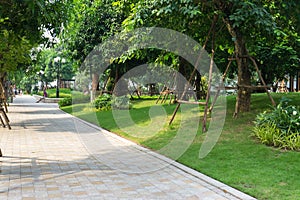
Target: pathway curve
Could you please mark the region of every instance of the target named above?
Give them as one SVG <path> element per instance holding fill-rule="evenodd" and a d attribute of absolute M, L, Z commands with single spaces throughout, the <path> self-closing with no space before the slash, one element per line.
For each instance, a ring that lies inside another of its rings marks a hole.
<path fill-rule="evenodd" d="M 3 155 L 0 159 L 0 199 L 26 199 L 30 200 L 39 199 L 194 199 L 209 200 L 238 199 L 249 200 L 254 198 L 182 165 L 99 128 L 76 118 L 59 110 L 56 104 L 35 103 L 35 99 L 25 95 L 16 97 L 14 104 L 10 105 L 8 115 L 11 121 L 12 131 L 0 126 L 0 145 Z"/>

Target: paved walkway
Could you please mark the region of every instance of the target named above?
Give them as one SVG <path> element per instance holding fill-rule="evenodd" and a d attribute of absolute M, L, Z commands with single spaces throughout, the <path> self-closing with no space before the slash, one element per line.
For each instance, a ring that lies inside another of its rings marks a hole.
<path fill-rule="evenodd" d="M 238 199 L 249 200 L 253 198 L 204 175 L 114 135 L 100 128 L 73 117 L 59 110 L 56 104 L 35 103 L 35 99 L 29 96 L 18 96 L 9 108 L 9 117 L 11 121 L 12 131 L 0 126 L 0 145 L 3 155 L 0 159 L 0 199 L 25 199 L 29 200 L 38 199 L 167 199 L 205 199 L 209 200 Z"/>

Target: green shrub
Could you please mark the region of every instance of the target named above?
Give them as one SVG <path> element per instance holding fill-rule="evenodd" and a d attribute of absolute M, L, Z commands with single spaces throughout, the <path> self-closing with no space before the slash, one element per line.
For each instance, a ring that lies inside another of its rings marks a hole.
<path fill-rule="evenodd" d="M 268 112 L 264 112 L 258 115 L 257 116 L 255 122 L 254 135 L 264 144 L 278 147 L 288 149 L 296 150 L 300 150 L 300 108 L 289 104 L 290 100 L 286 98 L 282 98 L 278 106 L 274 107 L 272 111 Z"/>
<path fill-rule="evenodd" d="M 103 94 L 105 95 L 102 95 L 96 98 L 93 102 L 94 103 L 92 103 L 95 108 L 99 110 L 110 110 L 111 108 L 111 102 L 112 96 L 107 94 Z"/>
<path fill-rule="evenodd" d="M 90 97 L 89 95 L 85 95 L 80 92 L 72 92 L 72 95 L 66 97 L 60 100 L 58 103 L 60 107 L 72 105 L 73 104 L 86 103 L 90 101 Z"/>
<path fill-rule="evenodd" d="M 133 106 L 130 103 L 130 99 L 126 96 L 122 96 L 118 97 L 114 96 L 112 99 L 112 100 L 111 104 L 114 109 L 129 109 Z"/>
<path fill-rule="evenodd" d="M 71 94 L 68 94 L 60 92 L 59 94 L 59 98 L 71 98 Z M 48 98 L 56 98 L 56 93 L 54 94 L 55 93 L 50 93 L 49 95 L 48 93 Z"/>
<path fill-rule="evenodd" d="M 72 105 L 72 98 L 70 97 L 65 98 L 61 99 L 58 103 L 59 107 L 67 106 Z"/>

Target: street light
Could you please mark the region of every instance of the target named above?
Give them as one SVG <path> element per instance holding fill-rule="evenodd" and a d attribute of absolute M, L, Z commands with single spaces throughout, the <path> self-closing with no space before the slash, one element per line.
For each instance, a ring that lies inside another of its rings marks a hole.
<path fill-rule="evenodd" d="M 59 93 L 60 77 L 60 71 L 61 63 L 65 63 L 65 59 L 58 56 L 59 57 L 54 58 L 54 62 L 57 63 L 58 63 L 57 73 L 57 77 L 56 92 L 56 98 L 59 98 Z"/>

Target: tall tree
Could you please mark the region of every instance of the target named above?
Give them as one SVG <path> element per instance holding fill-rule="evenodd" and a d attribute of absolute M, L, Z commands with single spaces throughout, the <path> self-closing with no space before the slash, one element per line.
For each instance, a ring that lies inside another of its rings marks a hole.
<path fill-rule="evenodd" d="M 46 84 L 51 82 L 57 79 L 58 75 L 61 79 L 69 80 L 72 79 L 75 74 L 74 69 L 68 57 L 61 52 L 59 48 L 49 48 L 51 49 L 46 49 L 42 51 L 38 54 L 38 57 L 35 69 L 39 74 L 40 72 L 40 80 L 44 83 Z M 58 56 L 61 60 L 56 62 L 56 58 L 58 58 Z"/>
<path fill-rule="evenodd" d="M 72 52 L 72 56 L 76 61 L 77 59 L 79 66 L 92 50 L 98 45 L 104 41 L 109 37 L 121 31 L 123 21 L 130 10 L 130 4 L 126 4 L 126 1 L 101 0 L 91 1 L 93 2 L 87 1 L 77 2 L 78 4 L 74 8 L 70 17 L 70 22 L 67 28 L 67 32 L 64 38 L 69 38 L 68 49 Z M 92 81 L 92 90 L 94 94 L 98 88 L 100 75 L 98 71 L 91 71 Z M 110 66 L 115 67 L 113 75 L 114 73 L 115 77 L 122 70 L 118 70 L 119 67 L 116 62 L 115 64 Z"/>
<path fill-rule="evenodd" d="M 31 1 L 27 0 L 23 1 L 15 0 L 4 0 L 0 2 L 0 75 L 0 79 L 4 79 L 8 72 L 18 70 L 25 70 L 31 61 L 30 54 L 31 49 L 45 39 L 42 36 L 45 30 L 49 30 L 54 35 L 65 20 L 65 12 L 64 8 L 68 4 L 67 0 L 62 1 L 42 0 Z"/>
<path fill-rule="evenodd" d="M 280 80 L 284 78 L 288 74 L 294 75 L 296 72 L 300 71 L 300 67 L 299 62 L 300 56 L 299 51 L 300 53 L 300 7 L 298 1 L 292 0 L 288 1 L 280 0 L 275 1 L 269 1 L 265 4 L 265 8 L 271 13 L 277 25 L 272 36 L 257 38 L 257 44 L 252 51 L 256 52 L 256 56 L 266 82 L 273 83 L 275 79 Z"/>
<path fill-rule="evenodd" d="M 160 0 L 162 1 L 146 0 L 139 2 L 135 7 L 131 15 L 125 22 L 129 28 L 144 26 L 160 26 L 174 29 L 184 33 L 192 37 L 202 43 L 205 39 L 214 15 L 217 15 L 219 19 L 216 24 L 216 43 L 220 50 L 228 49 L 228 53 L 234 47 L 233 55 L 236 59 L 238 78 L 238 84 L 239 86 L 237 98 L 237 111 L 242 112 L 249 111 L 250 107 L 251 90 L 243 86 L 251 85 L 251 72 L 252 68 L 248 58 L 250 56 L 256 55 L 256 50 L 257 42 L 262 38 L 274 38 L 274 34 L 278 29 L 275 22 L 276 11 L 272 13 L 270 4 L 276 4 L 276 1 L 268 0 L 264 1 L 258 0 L 231 0 L 225 1 L 221 0 L 203 1 L 196 1 L 190 0 L 182 1 Z M 284 4 L 289 1 L 282 0 L 281 3 Z M 226 27 L 227 31 L 224 31 L 224 26 Z M 207 46 L 209 52 L 210 46 Z M 281 22 L 281 25 L 286 25 Z M 297 1 L 291 1 L 295 3 Z M 283 22 L 287 22 L 285 19 Z"/>

